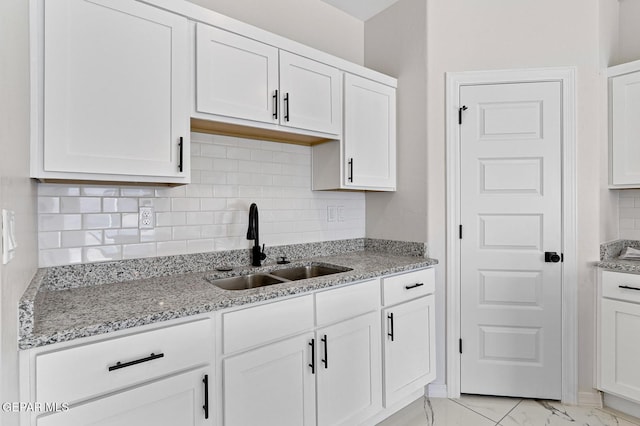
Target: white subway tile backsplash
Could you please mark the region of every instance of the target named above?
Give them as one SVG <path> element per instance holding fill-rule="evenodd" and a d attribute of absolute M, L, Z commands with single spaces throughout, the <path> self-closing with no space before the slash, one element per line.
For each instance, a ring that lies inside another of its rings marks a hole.
<path fill-rule="evenodd" d="M 60 213 L 60 197 L 46 197 L 42 196 L 38 198 L 38 213 Z"/>
<path fill-rule="evenodd" d="M 140 242 L 140 231 L 137 229 L 110 229 L 104 231 L 104 240 L 105 244 L 134 244 Z"/>
<path fill-rule="evenodd" d="M 38 243 L 40 249 L 53 249 L 61 247 L 61 232 L 38 232 Z"/>
<path fill-rule="evenodd" d="M 249 205 L 254 201 L 260 208 L 260 241 L 270 246 L 337 239 L 365 237 L 365 198 L 362 192 L 311 192 L 311 147 L 215 135 L 193 133 L 191 151 L 192 181 L 190 185 L 174 187 L 135 187 L 131 186 L 39 184 L 38 201 L 40 266 L 46 266 L 192 253 L 215 250 L 246 249 L 253 243 L 246 238 Z M 620 221 L 621 226 L 640 231 L 640 208 L 636 208 L 636 199 L 640 201 L 640 191 L 628 191 L 627 201 L 622 201 L 620 206 L 628 217 Z M 155 211 L 155 229 L 139 229 L 138 207 L 153 207 Z M 328 223 L 326 213 L 328 205 L 343 206 L 345 221 Z"/>
<path fill-rule="evenodd" d="M 157 242 L 157 256 L 167 256 L 178 255 L 187 253 L 187 241 L 169 241 L 165 242 Z"/>
<path fill-rule="evenodd" d="M 73 230 L 78 230 L 82 228 L 82 215 L 78 214 L 39 214 L 38 228 L 39 232 Z"/>
<path fill-rule="evenodd" d="M 84 214 L 82 220 L 84 229 L 98 229 L 117 228 L 121 227 L 121 214 Z"/>
<path fill-rule="evenodd" d="M 65 231 L 61 233 L 61 247 L 79 247 L 100 245 L 103 244 L 103 236 L 102 231 Z"/>
<path fill-rule="evenodd" d="M 123 259 L 139 258 L 144 257 L 153 257 L 157 255 L 155 243 L 143 243 L 139 244 L 128 244 L 122 246 L 122 255 Z"/>
<path fill-rule="evenodd" d="M 60 197 L 60 213 L 95 213 L 101 211 L 101 199 L 96 197 Z"/>
<path fill-rule="evenodd" d="M 87 247 L 82 249 L 83 262 L 95 262 L 115 260 L 122 260 L 122 247 L 118 245 L 110 245 L 112 246 L 91 247 Z"/>
<path fill-rule="evenodd" d="M 137 198 L 103 198 L 103 212 L 137 212 L 139 207 L 139 203 Z"/>
<path fill-rule="evenodd" d="M 85 196 L 96 197 L 116 197 L 120 195 L 120 188 L 107 187 L 87 186 L 81 188 L 81 195 Z"/>

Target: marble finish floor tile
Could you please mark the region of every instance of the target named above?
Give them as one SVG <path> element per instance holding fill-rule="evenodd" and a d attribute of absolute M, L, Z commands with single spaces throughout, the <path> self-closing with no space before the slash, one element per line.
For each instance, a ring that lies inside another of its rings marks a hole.
<path fill-rule="evenodd" d="M 636 423 L 631 419 L 626 419 L 601 409 L 586 407 L 566 406 L 556 401 L 547 401 L 471 395 L 464 395 L 459 399 L 433 398 L 422 397 L 377 425 L 378 426 L 640 426 L 640 419 Z"/>
<path fill-rule="evenodd" d="M 559 426 L 569 425 L 574 426 L 637 426 L 637 424 L 615 416 L 612 414 L 596 408 L 586 407 L 566 406 L 557 401 L 523 400 L 498 424 L 501 426 L 536 426 L 540 425 Z"/>
<path fill-rule="evenodd" d="M 496 422 L 482 416 L 457 403 L 452 400 L 444 398 L 428 398 L 424 397 L 417 400 L 410 404 L 406 407 L 377 425 L 380 426 L 494 426 Z"/>
<path fill-rule="evenodd" d="M 463 394 L 460 399 L 454 399 L 453 401 L 463 406 L 496 422 L 500 422 L 506 415 L 522 401 L 522 398 L 499 397 L 480 395 L 473 395 Z"/>

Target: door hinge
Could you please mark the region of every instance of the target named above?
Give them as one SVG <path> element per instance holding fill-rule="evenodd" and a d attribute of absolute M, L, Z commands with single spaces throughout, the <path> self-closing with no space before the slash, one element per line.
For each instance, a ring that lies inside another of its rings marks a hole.
<path fill-rule="evenodd" d="M 469 108 L 465 105 L 463 105 L 463 106 L 459 108 L 458 115 L 458 120 L 460 126 L 462 123 L 462 115 L 463 111 L 465 111 Z"/>
<path fill-rule="evenodd" d="M 462 237 L 463 233 L 463 225 L 460 224 L 459 227 L 459 239 L 460 239 L 464 238 Z"/>
<path fill-rule="evenodd" d="M 462 339 L 459 339 L 459 353 L 462 354 Z"/>

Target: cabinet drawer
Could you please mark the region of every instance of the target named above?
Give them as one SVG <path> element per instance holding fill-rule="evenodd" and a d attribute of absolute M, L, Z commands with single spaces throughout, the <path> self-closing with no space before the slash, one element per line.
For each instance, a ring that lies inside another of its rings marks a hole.
<path fill-rule="evenodd" d="M 602 271 L 602 293 L 603 297 L 627 301 L 636 303 L 640 303 L 640 275 L 627 273 L 621 273 L 606 271 Z"/>
<path fill-rule="evenodd" d="M 382 280 L 383 298 L 383 302 L 385 306 L 391 305 L 425 295 L 433 293 L 435 288 L 435 270 L 432 268 L 424 269 L 383 278 Z"/>
<path fill-rule="evenodd" d="M 123 388 L 195 366 L 210 363 L 213 357 L 214 328 L 211 320 L 207 319 L 112 339 L 47 353 L 36 355 L 36 396 L 38 401 L 58 401 L 71 403 L 97 395 Z"/>
<path fill-rule="evenodd" d="M 222 314 L 223 342 L 223 353 L 230 353 L 255 346 L 299 333 L 311 329 L 313 325 L 313 296 L 309 295 L 286 300 Z"/>
<path fill-rule="evenodd" d="M 320 326 L 355 317 L 368 312 L 376 310 L 380 306 L 379 285 L 379 280 L 375 279 L 361 283 L 316 293 L 316 317 L 317 325 Z"/>

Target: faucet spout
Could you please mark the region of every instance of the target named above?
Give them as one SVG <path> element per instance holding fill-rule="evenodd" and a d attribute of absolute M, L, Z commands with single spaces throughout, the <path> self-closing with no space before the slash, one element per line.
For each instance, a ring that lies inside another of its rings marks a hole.
<path fill-rule="evenodd" d="M 254 245 L 252 249 L 252 266 L 261 266 L 261 261 L 267 258 L 264 252 L 264 248 L 260 249 L 259 236 L 259 217 L 258 208 L 256 204 L 252 203 L 249 210 L 249 217 L 247 235 L 247 240 L 254 240 Z"/>

